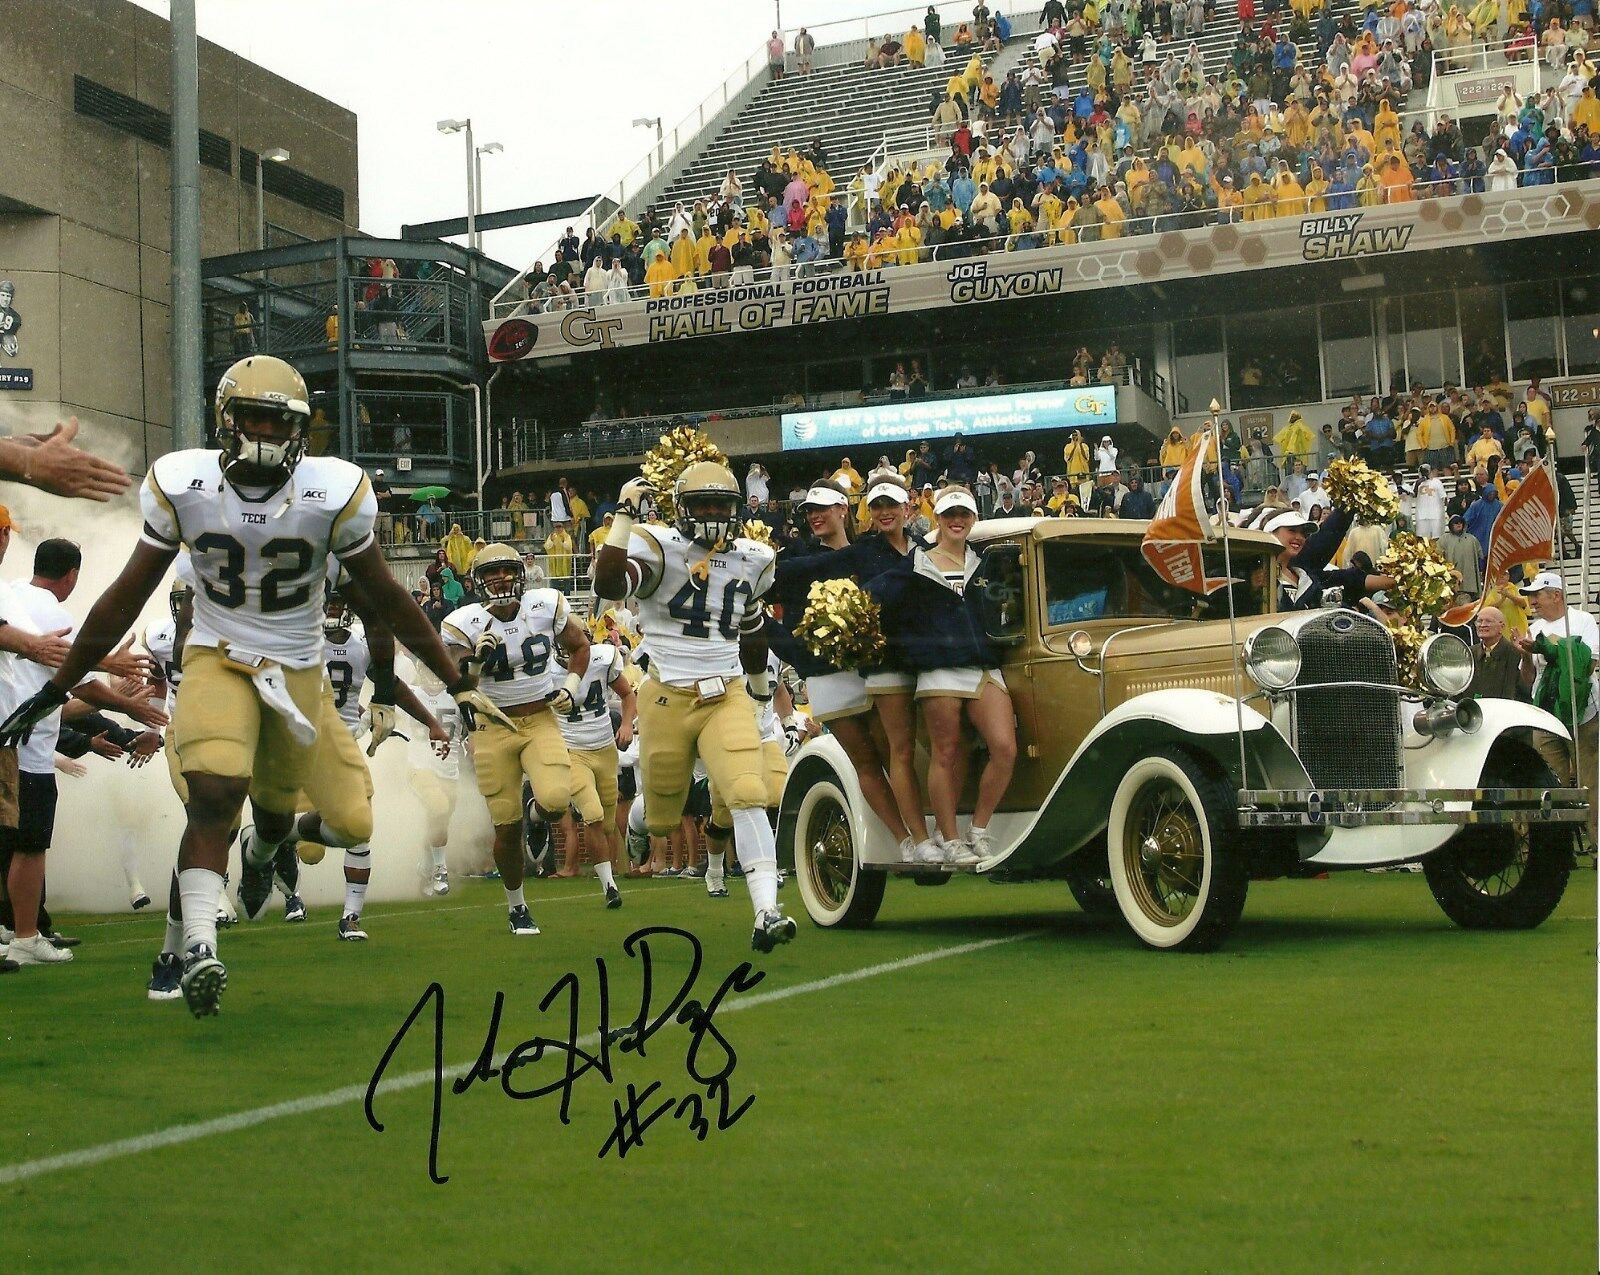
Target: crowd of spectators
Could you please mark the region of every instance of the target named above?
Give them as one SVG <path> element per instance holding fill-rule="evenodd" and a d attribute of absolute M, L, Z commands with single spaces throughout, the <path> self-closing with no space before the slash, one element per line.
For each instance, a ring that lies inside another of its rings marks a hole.
<path fill-rule="evenodd" d="M 1007 38 L 1005 20 L 980 3 L 953 40 L 967 55 L 932 95 L 929 129 L 948 157 L 863 167 L 839 189 L 820 137 L 805 151 L 776 149 L 747 180 L 730 171 L 718 190 L 686 207 L 652 208 L 636 222 L 624 210 L 602 233 L 564 234 L 550 269 L 538 262 L 528 276 L 532 309 L 594 305 L 830 268 L 863 271 L 1000 250 L 1014 251 L 1225 222 L 1255 221 L 1576 180 L 1600 174 L 1600 109 L 1591 41 L 1594 0 L 1483 0 L 1468 11 L 1431 0 L 1343 10 L 1302 0 L 1235 0 L 1240 26 L 1225 69 L 1209 68 L 1196 40 L 1214 18 L 1217 0 L 1049 0 L 1027 64 L 997 82 L 986 72 L 983 53 Z M 1539 57 L 1548 86 L 1520 98 L 1508 81 L 1481 142 L 1467 143 L 1460 121 L 1441 111 L 1431 128 L 1406 118 L 1408 96 L 1427 85 L 1437 52 L 1448 67 L 1485 42 L 1501 44 L 1505 58 Z M 874 67 L 923 66 L 944 58 L 942 23 L 931 9 L 921 28 L 868 42 L 867 63 Z"/>

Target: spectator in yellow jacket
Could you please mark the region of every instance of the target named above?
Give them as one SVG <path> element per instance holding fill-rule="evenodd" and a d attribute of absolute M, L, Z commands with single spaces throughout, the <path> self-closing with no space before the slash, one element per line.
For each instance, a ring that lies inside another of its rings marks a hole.
<path fill-rule="evenodd" d="M 656 298 L 670 294 L 673 290 L 673 285 L 678 273 L 666 256 L 658 250 L 645 272 L 645 281 L 649 285 L 651 297 Z"/>
<path fill-rule="evenodd" d="M 1175 470 L 1181 466 L 1187 457 L 1188 448 L 1180 429 L 1174 425 L 1163 442 L 1159 454 L 1159 462 L 1163 469 L 1171 469 Z"/>
<path fill-rule="evenodd" d="M 564 521 L 556 524 L 544 543 L 544 552 L 546 559 L 546 571 L 551 584 L 560 587 L 559 582 L 570 577 L 572 572 L 573 541 L 569 530 L 570 524 Z"/>
<path fill-rule="evenodd" d="M 682 228 L 671 246 L 671 264 L 676 276 L 681 278 L 695 275 L 697 267 L 697 256 L 695 242 L 691 239 L 688 228 Z"/>

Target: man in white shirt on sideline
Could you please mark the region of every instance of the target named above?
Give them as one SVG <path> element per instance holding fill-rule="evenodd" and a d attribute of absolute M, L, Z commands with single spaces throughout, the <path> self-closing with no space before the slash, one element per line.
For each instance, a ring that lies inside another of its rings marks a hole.
<path fill-rule="evenodd" d="M 1331 509 L 1331 499 L 1320 483 L 1320 472 L 1311 470 L 1306 476 L 1306 488 L 1295 499 L 1293 503 L 1300 514 L 1307 519 L 1312 517 L 1312 508 L 1319 506 Z"/>
<path fill-rule="evenodd" d="M 1589 648 L 1590 666 L 1587 689 L 1580 682 L 1575 688 L 1577 702 L 1575 742 L 1549 732 L 1533 731 L 1533 746 L 1563 783 L 1584 787 L 1589 797 L 1589 834 L 1591 851 L 1600 843 L 1596 830 L 1596 767 L 1600 738 L 1600 666 L 1600 625 L 1591 613 L 1566 605 L 1562 577 L 1555 572 L 1540 572 L 1522 591 L 1531 609 L 1528 635 L 1513 640 L 1522 654 L 1522 681 L 1535 690 L 1535 702 L 1540 702 L 1541 681 L 1550 662 L 1540 649 L 1549 650 L 1548 643 L 1571 637 Z M 1567 688 L 1553 688 L 1564 700 Z"/>

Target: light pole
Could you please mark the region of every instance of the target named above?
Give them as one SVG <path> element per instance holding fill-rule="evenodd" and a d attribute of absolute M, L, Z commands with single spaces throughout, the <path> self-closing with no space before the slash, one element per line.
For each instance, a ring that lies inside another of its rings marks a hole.
<path fill-rule="evenodd" d="M 290 158 L 289 152 L 281 148 L 271 148 L 265 150 L 258 155 L 256 167 L 257 223 L 257 232 L 258 250 L 264 251 L 267 246 L 266 222 L 264 206 L 264 194 L 263 171 L 265 163 L 286 163 Z"/>
<path fill-rule="evenodd" d="M 483 186 L 482 157 L 487 154 L 496 154 L 503 153 L 503 145 L 497 142 L 491 142 L 475 148 L 474 177 L 474 195 L 475 199 L 474 220 L 483 213 Z M 477 246 L 481 251 L 481 235 Z"/>
<path fill-rule="evenodd" d="M 659 173 L 664 163 L 664 151 L 662 121 L 660 117 L 643 117 L 632 120 L 632 127 L 654 127 L 657 141 L 656 172 Z"/>
<path fill-rule="evenodd" d="M 476 196 L 475 171 L 476 158 L 471 119 L 447 119 L 438 121 L 436 126 L 439 133 L 450 134 L 464 131 L 467 168 L 467 246 L 469 251 L 476 248 L 476 218 L 475 214 Z"/>

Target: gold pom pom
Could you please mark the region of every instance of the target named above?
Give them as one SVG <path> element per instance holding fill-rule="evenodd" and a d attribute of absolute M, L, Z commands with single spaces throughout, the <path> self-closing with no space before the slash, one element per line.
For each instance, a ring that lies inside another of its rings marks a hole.
<path fill-rule="evenodd" d="M 1401 684 L 1422 690 L 1418 670 L 1418 659 L 1422 645 L 1428 635 L 1407 622 L 1391 629 L 1391 634 L 1396 648 L 1398 676 Z"/>
<path fill-rule="evenodd" d="M 1399 513 L 1398 497 L 1387 479 L 1369 468 L 1364 461 L 1339 459 L 1329 463 L 1326 475 L 1326 488 L 1333 506 L 1352 515 L 1358 522 L 1374 525 L 1392 522 Z"/>
<path fill-rule="evenodd" d="M 875 600 L 855 582 L 846 578 L 813 583 L 809 589 L 806 610 L 792 631 L 813 654 L 840 669 L 855 669 L 872 666 L 881 661 L 886 647 L 881 627 L 881 613 Z"/>
<path fill-rule="evenodd" d="M 661 436 L 656 447 L 647 452 L 641 468 L 641 475 L 652 489 L 657 509 L 663 521 L 672 522 L 676 516 L 671 494 L 678 477 L 691 464 L 706 460 L 727 466 L 727 457 L 703 431 L 687 426 L 680 426 Z"/>
<path fill-rule="evenodd" d="M 1444 557 L 1436 542 L 1408 533 L 1399 533 L 1392 539 L 1388 550 L 1377 564 L 1378 573 L 1394 576 L 1396 583 L 1392 592 L 1403 605 L 1403 609 L 1413 618 L 1436 616 L 1450 604 L 1460 586 L 1459 574 Z"/>
<path fill-rule="evenodd" d="M 756 541 L 769 546 L 775 546 L 770 525 L 764 521 L 758 521 L 743 522 L 740 534 L 745 538 Z"/>

